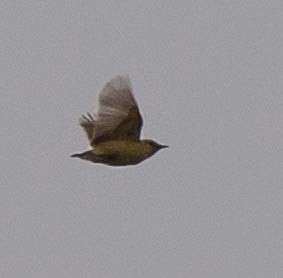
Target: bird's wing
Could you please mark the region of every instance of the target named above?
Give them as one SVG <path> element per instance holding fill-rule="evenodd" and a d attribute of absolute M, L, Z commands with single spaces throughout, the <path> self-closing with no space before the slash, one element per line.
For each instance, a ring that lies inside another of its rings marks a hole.
<path fill-rule="evenodd" d="M 121 139 L 119 140 L 139 140 L 143 121 L 136 102 L 133 96 L 129 78 L 128 76 L 117 76 L 106 84 L 99 96 L 99 104 L 97 117 L 88 113 L 87 116 L 81 116 L 80 125 L 84 128 L 91 145 L 94 145 L 104 141 Z"/>

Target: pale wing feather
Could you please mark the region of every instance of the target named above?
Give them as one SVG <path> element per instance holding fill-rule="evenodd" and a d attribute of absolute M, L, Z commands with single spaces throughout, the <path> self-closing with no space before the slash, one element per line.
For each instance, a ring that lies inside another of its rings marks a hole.
<path fill-rule="evenodd" d="M 97 118 L 91 117 L 82 116 L 80 123 L 84 129 L 91 144 L 92 145 L 96 143 L 99 139 L 106 138 L 108 139 L 127 138 L 126 132 L 129 133 L 127 129 L 121 131 L 125 133 L 114 132 L 122 121 L 126 120 L 130 110 L 135 107 L 137 112 L 137 116 L 129 120 L 133 122 L 130 126 L 137 126 L 134 132 L 133 138 L 138 138 L 142 124 L 142 120 L 138 110 L 137 104 L 133 96 L 130 81 L 128 76 L 117 76 L 105 85 L 99 96 L 99 104 Z"/>
<path fill-rule="evenodd" d="M 95 114 L 93 114 L 87 113 L 87 116 L 83 115 L 82 114 L 79 120 L 79 123 L 83 128 L 90 143 L 94 135 L 94 129 L 96 122 L 96 118 Z"/>
<path fill-rule="evenodd" d="M 138 106 L 133 96 L 132 91 L 130 80 L 128 76 L 118 76 L 109 82 L 108 82 L 102 90 L 99 96 L 99 102 L 98 115 L 103 114 L 105 107 L 114 108 L 119 113 L 125 114 L 129 111 L 132 106 Z"/>

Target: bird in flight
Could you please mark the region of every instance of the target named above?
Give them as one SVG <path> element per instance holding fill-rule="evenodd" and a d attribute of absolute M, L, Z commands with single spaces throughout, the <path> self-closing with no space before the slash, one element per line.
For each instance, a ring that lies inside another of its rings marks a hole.
<path fill-rule="evenodd" d="M 140 135 L 143 122 L 138 106 L 134 98 L 129 78 L 128 76 L 117 76 L 108 82 L 104 87 L 99 95 L 98 100 L 99 104 L 97 114 L 86 113 L 88 115 L 82 115 L 80 119 L 80 125 L 84 130 L 87 136 L 90 145 L 92 149 L 82 153 L 74 154 L 70 157 L 76 157 L 96 163 L 100 163 L 113 166 L 118 166 L 135 165 L 150 157 L 162 148 L 167 148 L 168 146 L 159 144 L 152 140 L 148 139 L 140 140 Z"/>

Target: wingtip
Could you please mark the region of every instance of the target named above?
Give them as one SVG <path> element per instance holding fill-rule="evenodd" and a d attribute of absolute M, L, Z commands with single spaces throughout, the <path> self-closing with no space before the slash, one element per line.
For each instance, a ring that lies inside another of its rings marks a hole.
<path fill-rule="evenodd" d="M 121 90 L 127 88 L 131 90 L 132 90 L 132 88 L 129 74 L 125 74 L 127 75 L 118 75 L 113 78 L 109 81 L 107 82 L 105 88 L 106 86 L 110 86 L 112 87 L 116 90 Z"/>

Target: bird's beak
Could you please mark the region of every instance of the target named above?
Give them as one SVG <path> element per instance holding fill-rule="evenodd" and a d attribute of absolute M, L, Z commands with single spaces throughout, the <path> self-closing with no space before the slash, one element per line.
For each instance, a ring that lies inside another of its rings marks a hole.
<path fill-rule="evenodd" d="M 170 146 L 166 145 L 159 145 L 160 150 L 161 149 L 164 148 L 168 148 Z"/>

